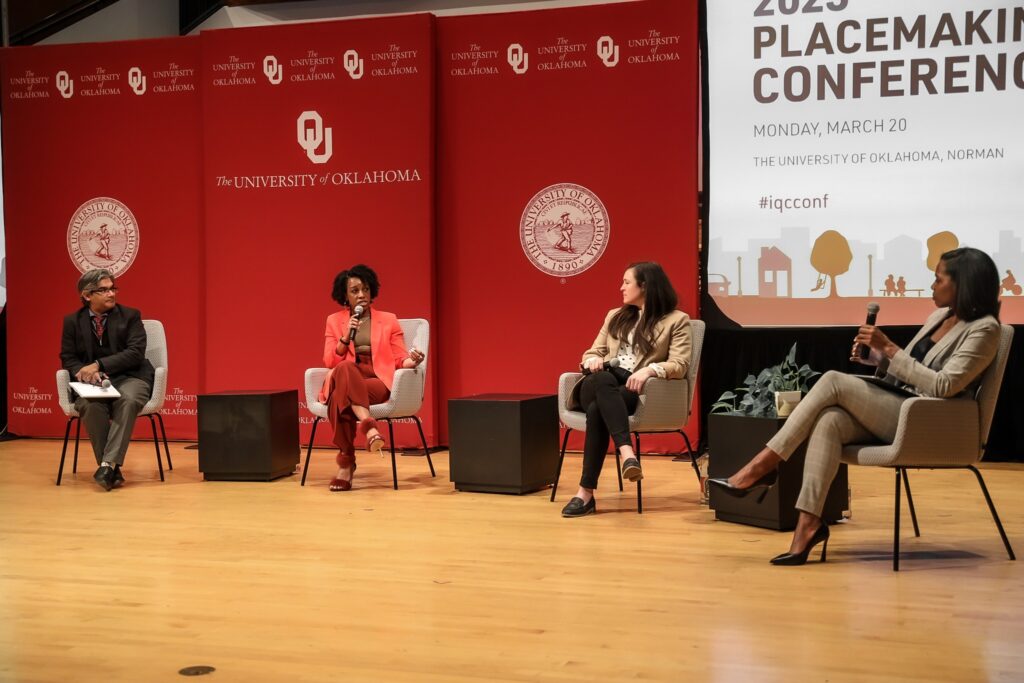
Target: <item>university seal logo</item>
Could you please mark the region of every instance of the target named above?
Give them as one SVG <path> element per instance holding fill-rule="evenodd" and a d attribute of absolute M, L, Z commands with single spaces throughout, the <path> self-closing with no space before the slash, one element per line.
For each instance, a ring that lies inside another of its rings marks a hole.
<path fill-rule="evenodd" d="M 139 248 L 139 230 L 135 217 L 126 205 L 115 199 L 107 197 L 98 197 L 83 203 L 75 212 L 68 226 L 67 241 L 68 253 L 76 267 L 83 273 L 92 269 L 107 269 L 116 277 L 127 271 L 133 263 Z"/>
<path fill-rule="evenodd" d="M 605 206 L 595 194 L 586 188 L 572 183 L 561 183 L 544 188 L 529 201 L 522 215 L 520 227 L 521 245 L 528 259 L 541 271 L 553 276 L 566 277 L 582 273 L 598 261 L 606 249 L 610 234 L 610 222 Z"/>

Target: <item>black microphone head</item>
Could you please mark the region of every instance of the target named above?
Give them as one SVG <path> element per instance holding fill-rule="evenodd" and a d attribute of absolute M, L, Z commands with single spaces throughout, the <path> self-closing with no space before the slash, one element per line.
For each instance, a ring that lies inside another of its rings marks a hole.
<path fill-rule="evenodd" d="M 879 312 L 880 308 L 879 304 L 876 302 L 870 302 L 867 306 L 867 312 L 871 315 L 875 315 Z"/>

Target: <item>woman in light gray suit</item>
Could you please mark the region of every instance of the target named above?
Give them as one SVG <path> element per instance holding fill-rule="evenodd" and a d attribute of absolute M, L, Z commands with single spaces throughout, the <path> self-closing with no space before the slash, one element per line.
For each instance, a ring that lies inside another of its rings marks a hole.
<path fill-rule="evenodd" d="M 953 399 L 974 394 L 983 373 L 997 353 L 1000 335 L 998 318 L 1000 282 L 997 268 L 988 254 L 974 248 L 959 248 L 943 254 L 935 272 L 931 295 L 937 307 L 904 351 L 872 324 L 859 327 L 850 357 L 853 361 L 876 367 L 875 377 L 881 380 L 875 385 L 858 376 L 831 371 L 826 373 L 794 410 L 784 426 L 748 464 L 730 478 L 709 480 L 721 491 L 737 497 L 772 486 L 776 480 L 778 464 L 789 457 L 803 441 L 808 442 L 802 488 L 796 506 L 800 513 L 789 551 L 770 560 L 775 565 L 804 565 L 811 549 L 823 542 L 821 558 L 824 562 L 830 530 L 820 517 L 826 496 L 839 465 L 843 445 L 877 439 L 890 444 L 894 440 L 901 403 L 913 395 Z M 871 349 L 867 359 L 859 357 L 862 346 Z"/>

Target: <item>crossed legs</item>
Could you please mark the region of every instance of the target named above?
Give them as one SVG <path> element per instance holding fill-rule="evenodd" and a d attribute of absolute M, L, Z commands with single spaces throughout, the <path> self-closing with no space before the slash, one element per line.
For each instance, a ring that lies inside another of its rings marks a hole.
<path fill-rule="evenodd" d="M 798 405 L 781 429 L 752 460 L 729 479 L 729 483 L 738 489 L 745 489 L 776 468 L 781 461 L 788 459 L 801 443 L 807 442 L 802 488 L 795 506 L 800 512 L 789 552 L 801 552 L 822 523 L 821 514 L 828 491 L 838 469 L 843 445 L 876 439 L 889 444 L 894 440 L 901 404 L 907 397 L 872 385 L 854 376 L 829 370 L 817 383 Z"/>
<path fill-rule="evenodd" d="M 587 417 L 584 451 L 583 471 L 577 496 L 586 504 L 592 499 L 605 458 L 610 437 L 624 460 L 635 457 L 629 433 L 628 423 L 629 415 L 635 411 L 639 398 L 638 394 L 627 389 L 611 371 L 599 371 L 584 378 L 580 393 L 581 404 L 585 409 Z"/>
<path fill-rule="evenodd" d="M 368 363 L 347 361 L 341 363 L 332 370 L 328 390 L 328 418 L 333 429 L 335 445 L 340 449 L 336 459 L 339 468 L 334 480 L 350 482 L 355 468 L 355 450 L 354 443 L 358 424 L 369 442 L 382 438 L 369 411 L 369 405 L 386 401 L 390 393 L 382 381 L 373 374 L 372 365 Z"/>

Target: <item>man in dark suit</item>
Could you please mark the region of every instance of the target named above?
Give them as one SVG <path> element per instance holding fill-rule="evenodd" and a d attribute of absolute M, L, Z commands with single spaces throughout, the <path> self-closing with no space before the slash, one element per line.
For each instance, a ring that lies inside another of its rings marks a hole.
<path fill-rule="evenodd" d="M 125 481 L 120 471 L 138 413 L 148 401 L 151 395 L 155 371 L 145 356 L 147 339 L 139 310 L 116 304 L 117 289 L 114 278 L 108 270 L 90 270 L 79 279 L 78 288 L 82 308 L 64 318 L 61 346 L 62 365 L 77 382 L 100 384 L 107 378 L 121 395 L 115 399 L 77 399 L 75 405 L 88 432 L 98 465 L 94 480 L 107 491 Z"/>

